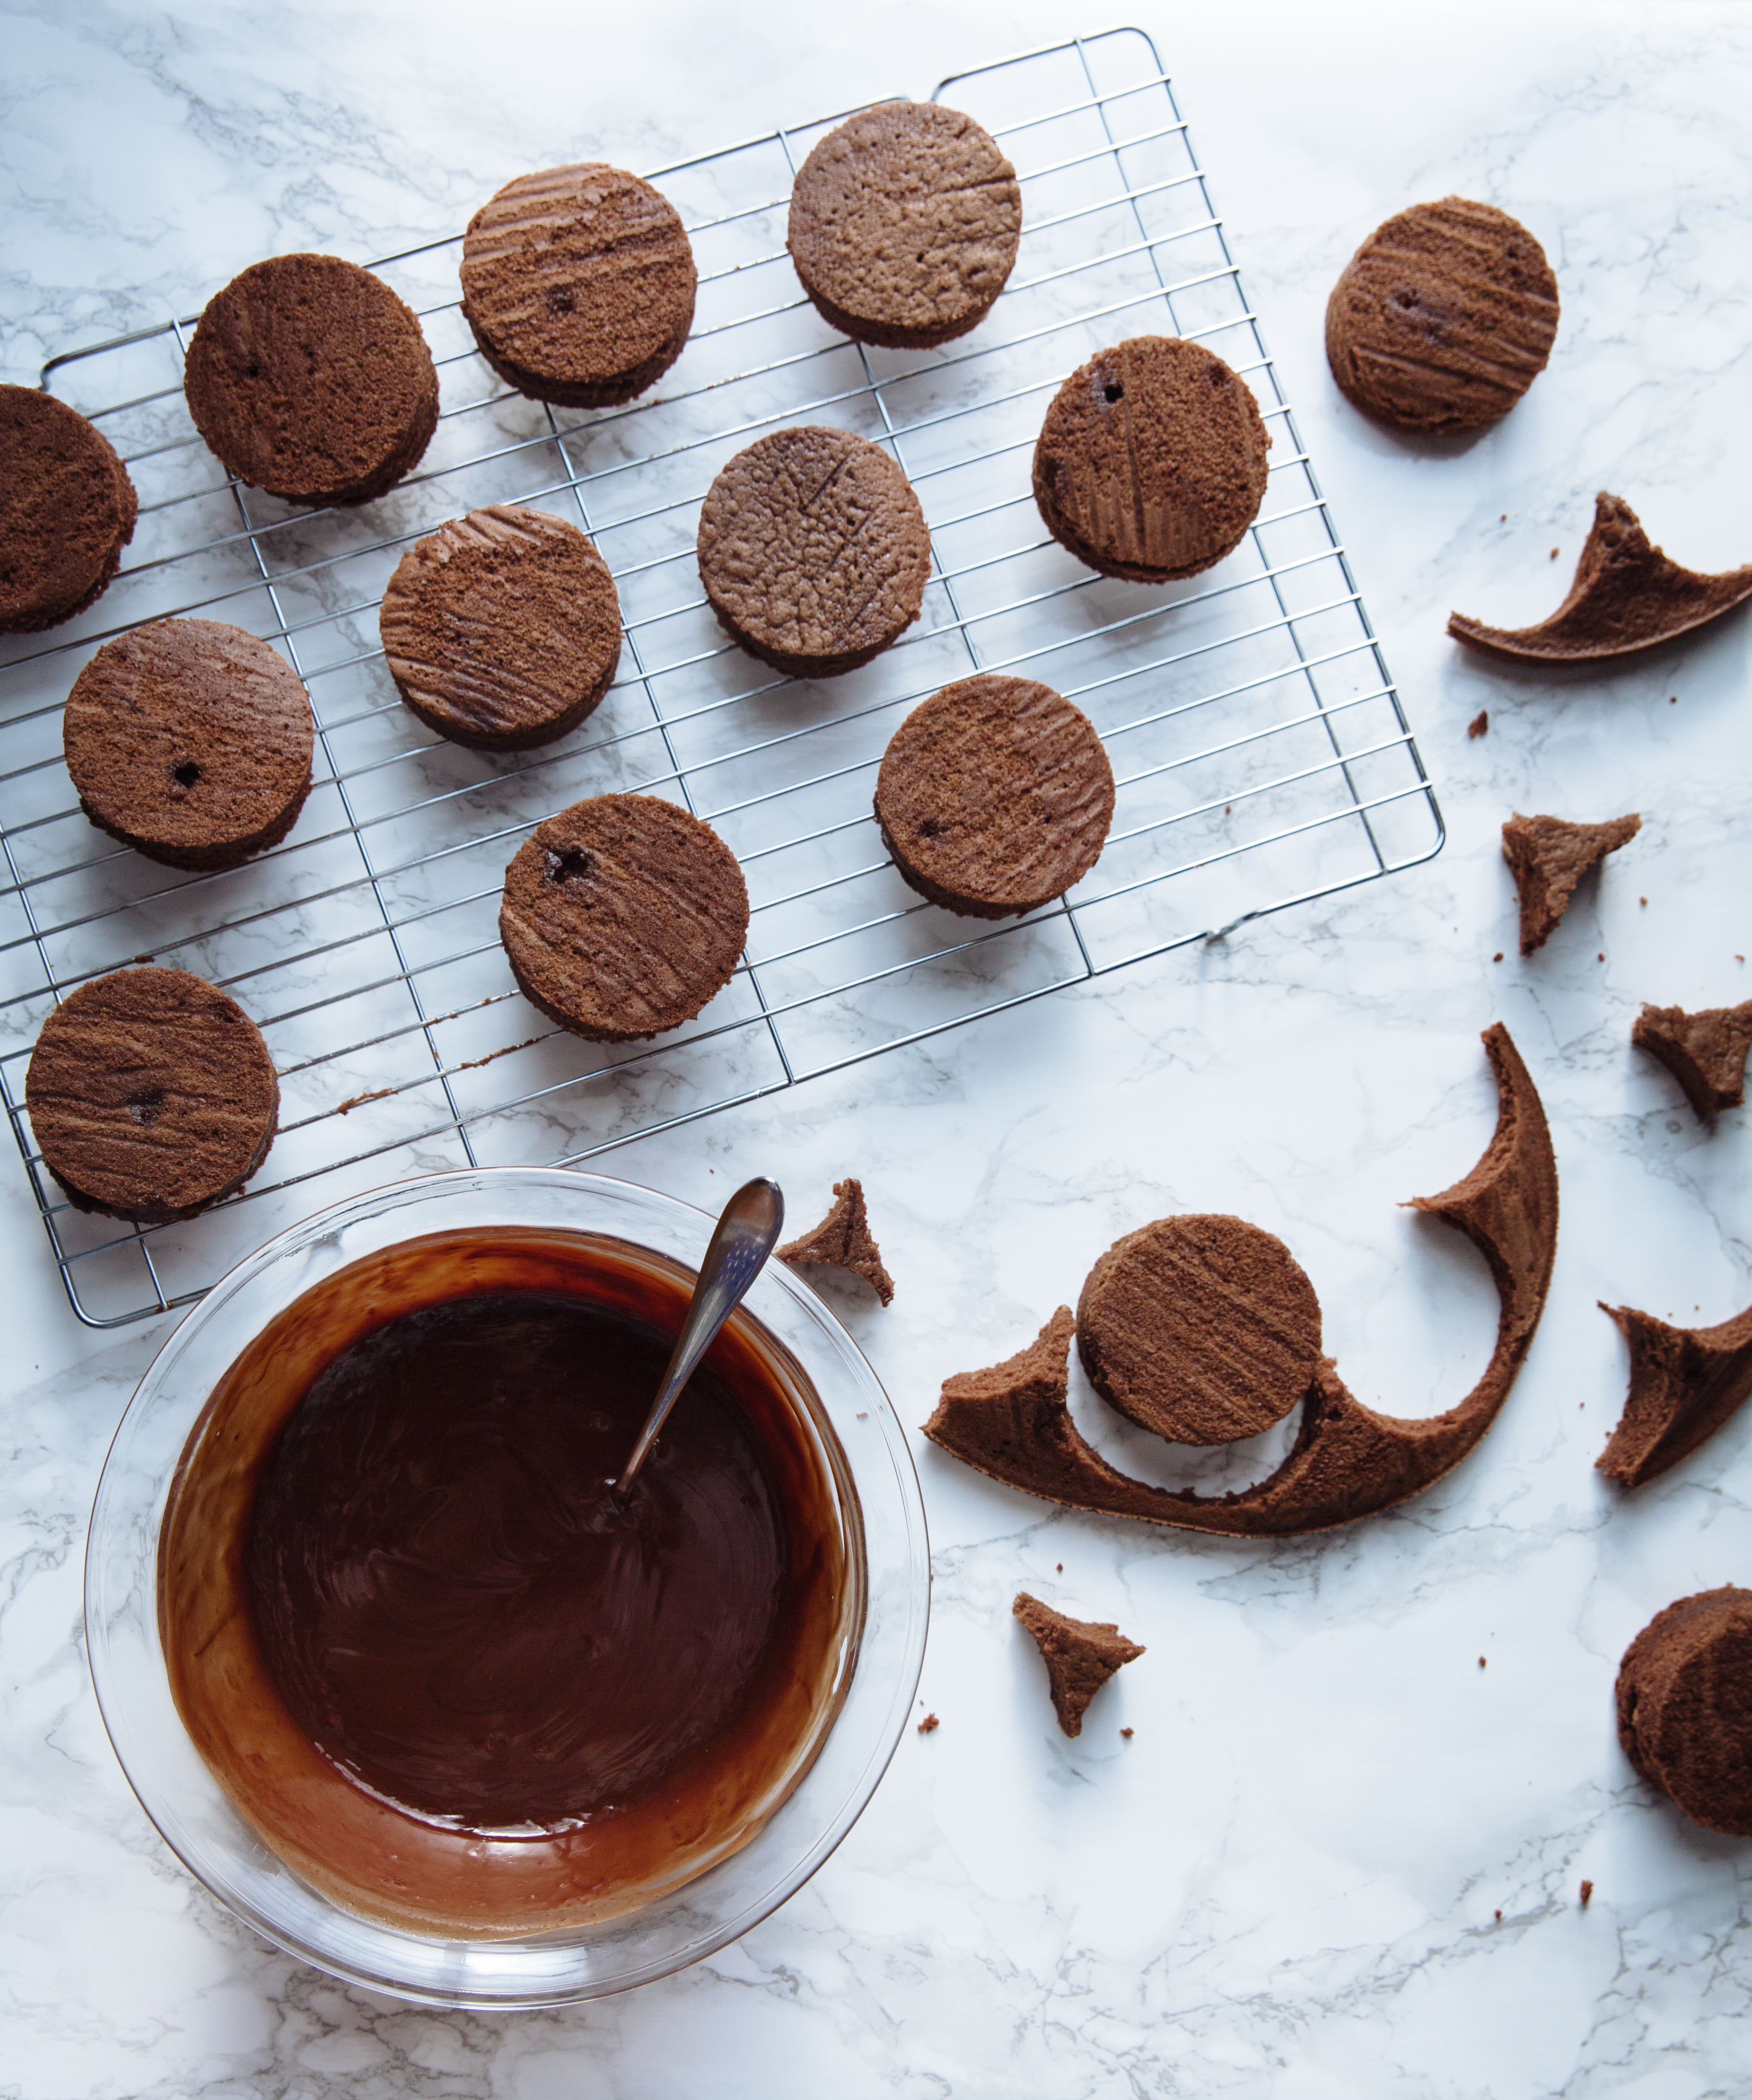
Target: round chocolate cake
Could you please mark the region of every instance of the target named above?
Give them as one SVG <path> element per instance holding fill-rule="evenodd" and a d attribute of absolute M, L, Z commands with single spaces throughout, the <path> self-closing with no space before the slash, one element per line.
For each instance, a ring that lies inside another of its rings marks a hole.
<path fill-rule="evenodd" d="M 1191 1215 L 1160 1220 L 1120 1239 L 1097 1261 L 1084 1285 L 1077 1310 L 1077 1341 L 1084 1369 L 1098 1392 L 1128 1418 L 1172 1441 L 1212 1446 L 1258 1434 L 1283 1418 L 1310 1390 L 1320 1359 L 1321 1312 L 1312 1284 L 1280 1240 L 1242 1220 L 1223 1215 Z"/>
<path fill-rule="evenodd" d="M 1558 285 L 1539 243 L 1523 225 L 1492 206 L 1453 196 L 1415 205 L 1386 221 L 1360 246 L 1330 295 L 1326 327 L 1328 360 L 1339 387 L 1358 409 L 1378 421 L 1413 433 L 1461 432 L 1489 426 L 1514 407 L 1547 362 L 1559 323 Z"/>
<path fill-rule="evenodd" d="M 1752 1592 L 1731 1585 L 1681 1599 L 1659 1612 L 1633 1640 L 1622 1659 L 1616 1688 L 1618 1733 L 1625 1754 L 1641 1776 L 1664 1793 L 1692 1820 L 1710 1829 L 1739 1837 L 1752 1836 Z"/>
<path fill-rule="evenodd" d="M 1087 565 L 1105 575 L 1145 582 L 1185 578 L 1211 567 L 1240 545 L 1266 492 L 1269 439 L 1251 390 L 1226 363 L 1202 346 L 1179 338 L 1145 335 L 1101 351 L 1064 382 L 1047 412 L 1034 456 L 1033 488 L 1040 514 L 1052 535 Z"/>
<path fill-rule="evenodd" d="M 762 661 L 799 677 L 833 676 L 865 664 L 892 644 L 918 616 L 929 570 L 930 540 L 922 509 L 902 468 L 880 448 L 847 431 L 803 426 L 774 432 L 735 455 L 715 478 L 702 507 L 697 542 L 701 580 L 720 622 L 738 643 Z"/>
<path fill-rule="evenodd" d="M 648 183 L 611 165 L 591 161 L 526 174 L 505 186 L 472 218 L 465 236 L 461 267 L 462 308 L 483 356 L 509 386 L 536 399 L 594 408 L 627 401 L 654 384 L 685 347 L 694 312 L 697 274 L 688 236 L 674 208 Z"/>
<path fill-rule="evenodd" d="M 314 722 L 306 690 L 289 665 L 267 643 L 236 626 L 181 617 L 151 623 L 105 643 L 82 671 L 66 701 L 63 748 L 86 815 L 103 831 L 159 862 L 187 870 L 231 867 L 283 838 L 293 825 L 311 788 Z"/>
<path fill-rule="evenodd" d="M 261 1034 L 235 1001 L 187 971 L 150 967 L 117 972 L 81 986 L 49 1016 L 33 1052 L 27 1073 L 26 1102 L 36 1142 L 53 1175 L 77 1208 L 151 1224 L 189 1218 L 240 1189 L 259 1167 L 274 1138 L 279 1096 L 276 1070 Z"/>
<path fill-rule="evenodd" d="M 989 135 L 970 117 L 934 104 L 897 101 L 864 109 L 816 143 L 797 177 L 790 205 L 787 245 L 805 290 L 829 324 L 861 341 L 889 346 L 929 346 L 968 333 L 989 312 L 1013 267 L 1022 226 L 1022 201 L 1014 169 Z"/>
<path fill-rule="evenodd" d="M 121 549 L 132 536 L 137 517 L 137 497 L 128 473 L 111 446 L 91 423 L 60 400 L 36 389 L 0 385 L 0 633 L 34 632 L 52 627 L 74 616 L 96 600 L 117 571 Z"/>
<path fill-rule="evenodd" d="M 932 901 L 965 915 L 997 918 L 1027 912 L 1058 896 L 1088 872 L 1100 856 L 1115 805 L 1113 773 L 1094 727 L 1080 711 L 1047 685 L 1017 677 L 985 673 L 947 686 L 920 704 L 901 725 L 887 748 L 878 775 L 874 807 L 885 841 L 907 884 Z"/>
<path fill-rule="evenodd" d="M 437 425 L 439 390 L 435 368 L 417 317 L 385 283 L 355 264 L 332 256 L 300 253 L 270 258 L 246 268 L 208 303 L 189 346 L 183 373 L 187 404 L 201 435 L 227 470 L 250 485 L 306 505 L 358 504 L 384 493 L 418 463 Z"/>
<path fill-rule="evenodd" d="M 388 667 L 404 702 L 418 717 L 448 739 L 476 748 L 511 751 L 545 743 L 567 733 L 591 712 L 608 690 L 618 664 L 622 636 L 619 600 L 608 567 L 590 540 L 567 521 L 527 507 L 507 505 L 484 509 L 448 523 L 404 555 L 384 594 L 378 623 Z"/>
<path fill-rule="evenodd" d="M 676 805 L 652 796 L 613 793 L 577 803 L 539 825 L 511 862 L 505 879 L 499 929 L 518 986 L 533 1004 L 571 1031 L 594 1041 L 642 1039 L 679 1026 L 698 1013 L 733 975 L 749 924 L 747 889 L 736 858 L 708 826 Z"/>

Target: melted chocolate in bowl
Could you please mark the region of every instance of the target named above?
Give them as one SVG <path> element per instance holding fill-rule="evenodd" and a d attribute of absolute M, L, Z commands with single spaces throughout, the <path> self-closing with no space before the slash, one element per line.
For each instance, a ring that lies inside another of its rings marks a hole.
<path fill-rule="evenodd" d="M 747 1842 L 805 1771 L 845 1694 L 863 1611 L 855 1501 L 832 1435 L 796 1363 L 744 1313 L 713 1344 L 624 1501 L 607 1493 L 657 1387 L 692 1281 L 662 1256 L 606 1239 L 501 1228 L 406 1242 L 346 1268 L 278 1316 L 229 1370 L 192 1433 L 171 1491 L 159 1552 L 161 1632 L 174 1695 L 188 1732 L 239 1810 L 287 1864 L 349 1908 L 412 1929 L 506 1937 L 594 1923 L 668 1893 Z"/>

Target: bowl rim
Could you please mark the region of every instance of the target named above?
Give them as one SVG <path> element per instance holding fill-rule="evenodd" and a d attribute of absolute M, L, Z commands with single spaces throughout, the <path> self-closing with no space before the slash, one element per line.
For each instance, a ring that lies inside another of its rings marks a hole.
<path fill-rule="evenodd" d="M 581 2002 L 638 1987 L 708 1957 L 769 1917 L 820 1869 L 867 1807 L 899 1745 L 920 1677 L 929 1629 L 931 1562 L 925 1513 L 912 1454 L 891 1400 L 857 1342 L 819 1295 L 782 1264 L 770 1260 L 749 1294 L 750 1317 L 767 1326 L 751 1301 L 774 1287 L 843 1361 L 858 1390 L 857 1420 L 873 1424 L 891 1471 L 908 1582 L 891 1693 L 861 1763 L 839 1781 L 832 1811 L 777 1879 L 668 1949 L 611 1974 L 573 1976 L 519 1988 L 508 1973 L 495 1988 L 394 1974 L 310 1943 L 207 1866 L 149 1778 L 130 1762 L 122 1713 L 128 1693 L 113 1678 L 108 1617 L 109 1527 L 121 1498 L 119 1459 L 156 1405 L 179 1408 L 186 1415 L 179 1449 L 210 1396 L 207 1389 L 164 1401 L 170 1372 L 204 1330 L 282 1260 L 338 1239 L 346 1223 L 381 1219 L 423 1202 L 522 1187 L 652 1204 L 708 1237 L 717 1221 L 710 1211 L 646 1184 L 576 1168 L 505 1164 L 404 1176 L 353 1193 L 288 1225 L 233 1263 L 162 1339 L 143 1370 L 108 1442 L 94 1495 L 83 1558 L 83 1621 L 88 1665 L 99 1716 L 118 1764 L 140 1807 L 180 1866 L 223 1907 L 283 1952 L 345 1983 L 418 2004 L 511 2011 Z M 519 1955 L 602 1949 L 626 1929 L 666 1910 L 682 1911 L 749 1852 L 805 1793 L 810 1772 L 746 1845 L 668 1898 L 590 1931 L 505 1940 L 462 1939 L 369 1926 L 297 1875 L 256 1837 L 195 1751 L 171 1701 L 178 1728 L 228 1815 L 260 1855 L 315 1905 L 382 1942 L 455 1952 L 470 1966 L 496 1975 L 515 1969 Z M 168 1474 L 157 1483 L 143 1564 L 152 1570 L 153 1608 L 143 1615 L 159 1679 L 167 1677 L 157 1643 L 155 1573 Z M 867 1643 L 860 1637 L 845 1704 L 823 1737 L 815 1763 L 823 1762 L 846 1713 Z M 383 1246 L 447 1229 L 442 1222 L 409 1222 L 409 1229 Z M 848 1449 L 847 1470 L 860 1505 L 867 1491 Z M 818 1388 L 824 1426 L 845 1444 Z M 864 1632 L 877 1602 L 872 1574 Z M 331 1275 L 364 1254 L 360 1249 L 324 1272 Z M 669 1247 L 647 1250 L 697 1268 Z M 542 1220 L 544 1229 L 567 1229 L 561 1220 Z M 795 1341 L 774 1335 L 795 1355 Z"/>

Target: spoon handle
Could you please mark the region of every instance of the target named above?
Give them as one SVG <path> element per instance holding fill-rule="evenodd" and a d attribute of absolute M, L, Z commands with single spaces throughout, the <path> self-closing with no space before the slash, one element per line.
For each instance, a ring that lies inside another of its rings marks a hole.
<path fill-rule="evenodd" d="M 782 1193 L 776 1182 L 762 1176 L 745 1184 L 726 1202 L 701 1265 L 695 1290 L 655 1401 L 615 1489 L 621 1493 L 629 1486 L 689 1377 L 767 1260 L 783 1227 L 784 1207 Z"/>

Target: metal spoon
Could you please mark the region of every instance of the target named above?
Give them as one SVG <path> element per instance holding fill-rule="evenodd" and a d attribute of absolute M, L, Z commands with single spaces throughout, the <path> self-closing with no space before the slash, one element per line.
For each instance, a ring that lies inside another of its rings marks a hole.
<path fill-rule="evenodd" d="M 775 1181 L 763 1177 L 749 1181 L 733 1194 L 725 1207 L 703 1261 L 695 1290 L 660 1389 L 633 1450 L 613 1489 L 619 1494 L 627 1490 L 689 1377 L 767 1260 L 782 1230 L 784 1212 L 783 1193 Z"/>

